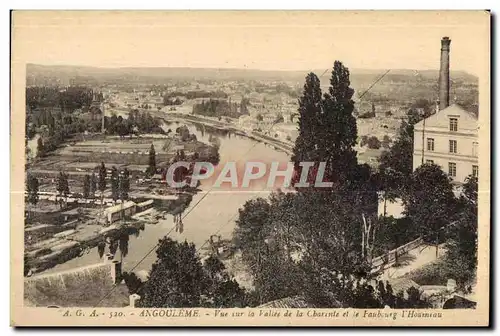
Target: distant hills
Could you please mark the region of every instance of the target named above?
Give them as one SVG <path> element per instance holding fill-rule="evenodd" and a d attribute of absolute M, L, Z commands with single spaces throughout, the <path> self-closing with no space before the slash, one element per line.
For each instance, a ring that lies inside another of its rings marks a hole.
<path fill-rule="evenodd" d="M 307 73 L 312 71 L 319 76 L 324 73 L 325 69 L 297 71 L 274 71 L 224 68 L 220 69 L 212 68 L 143 67 L 106 68 L 96 67 L 61 65 L 47 65 L 27 64 L 27 71 L 28 85 L 36 84 L 29 81 L 35 82 L 39 79 L 58 78 L 64 84 L 69 84 L 69 80 L 75 77 L 92 77 L 99 83 L 117 80 L 134 81 L 151 81 L 157 83 L 163 80 L 242 80 L 279 81 L 303 83 Z M 390 81 L 419 78 L 425 80 L 438 79 L 438 70 L 421 70 L 393 69 L 383 78 Z M 387 70 L 357 69 L 351 69 L 351 79 L 353 83 L 368 81 L 373 82 L 377 77 L 382 75 Z M 477 77 L 462 71 L 451 71 L 452 79 L 465 82 L 477 82 Z M 321 79 L 329 79 L 328 70 Z"/>

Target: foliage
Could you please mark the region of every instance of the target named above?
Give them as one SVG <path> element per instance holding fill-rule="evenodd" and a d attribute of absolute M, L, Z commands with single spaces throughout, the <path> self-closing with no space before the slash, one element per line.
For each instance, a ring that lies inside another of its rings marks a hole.
<path fill-rule="evenodd" d="M 126 272 L 122 272 L 122 277 L 129 291 L 129 295 L 136 294 L 136 293 L 140 295 L 143 284 L 143 282 L 137 277 L 135 273 L 131 272 L 130 273 Z"/>
<path fill-rule="evenodd" d="M 119 195 L 121 200 L 127 200 L 129 196 L 128 194 L 130 189 L 130 174 L 127 168 L 125 168 L 122 173 L 119 177 Z"/>
<path fill-rule="evenodd" d="M 35 206 L 38 202 L 39 198 L 38 191 L 39 193 L 39 183 L 38 179 L 34 176 L 28 173 L 26 181 L 27 197 L 29 203 Z"/>
<path fill-rule="evenodd" d="M 90 196 L 90 187 L 91 181 L 90 174 L 89 176 L 88 174 L 84 176 L 83 189 L 83 197 L 85 198 L 89 198 Z"/>
<path fill-rule="evenodd" d="M 68 177 L 66 173 L 62 172 L 60 172 L 58 176 L 57 183 L 57 187 L 56 189 L 61 197 L 63 196 L 66 197 L 68 196 L 70 192 L 69 190 Z"/>
<path fill-rule="evenodd" d="M 128 118 L 126 120 L 121 116 L 112 115 L 111 117 L 105 117 L 105 123 L 106 133 L 109 134 L 123 136 L 142 133 L 143 134 L 152 133 L 165 134 L 165 133 L 161 126 L 162 122 L 160 118 L 155 118 L 147 111 L 140 112 L 136 109 L 130 111 Z"/>
<path fill-rule="evenodd" d="M 149 151 L 148 170 L 148 174 L 153 175 L 156 173 L 156 156 L 155 149 L 153 144 L 151 144 L 150 151 Z"/>
<path fill-rule="evenodd" d="M 421 235 L 426 239 L 434 243 L 438 243 L 443 237 L 443 227 L 449 223 L 456 210 L 456 202 L 451 181 L 447 174 L 442 171 L 440 167 L 434 164 L 424 164 L 416 169 L 411 178 L 408 192 L 403 199 L 406 214 L 414 223 L 418 223 Z"/>
<path fill-rule="evenodd" d="M 94 172 L 93 172 L 90 179 L 90 184 L 89 191 L 90 197 L 94 198 L 95 197 L 95 193 L 97 190 L 97 178 Z"/>
<path fill-rule="evenodd" d="M 111 176 L 111 187 L 112 197 L 115 202 L 119 199 L 119 172 L 115 165 L 112 167 Z"/>
<path fill-rule="evenodd" d="M 368 148 L 373 149 L 378 149 L 381 147 L 381 143 L 379 139 L 375 136 L 372 136 L 367 139 L 367 144 Z"/>
<path fill-rule="evenodd" d="M 477 178 L 469 176 L 464 185 L 462 193 L 458 202 L 460 210 L 455 219 L 455 223 L 449 227 L 448 232 L 449 238 L 446 245 L 447 249 L 446 260 L 446 265 L 448 269 L 455 271 L 455 278 L 459 284 L 464 285 L 473 282 L 476 276 L 477 260 L 478 209 L 477 196 L 478 189 Z"/>
<path fill-rule="evenodd" d="M 37 156 L 40 157 L 44 157 L 46 153 L 45 154 L 45 149 L 42 138 L 40 136 L 37 140 Z"/>
<path fill-rule="evenodd" d="M 102 196 L 106 188 L 107 184 L 106 177 L 107 179 L 107 170 L 104 163 L 102 161 L 100 166 L 98 166 L 98 187 L 101 192 L 101 194 Z"/>
<path fill-rule="evenodd" d="M 225 100 L 214 99 L 210 99 L 207 101 L 203 101 L 200 103 L 193 105 L 193 114 L 197 114 L 212 117 L 220 117 L 225 116 L 238 118 L 241 114 L 239 110 L 239 104 L 234 102 L 232 103 Z"/>
<path fill-rule="evenodd" d="M 193 244 L 176 242 L 165 236 L 159 243 L 156 261 L 153 265 L 149 277 L 140 290 L 141 298 L 137 305 L 141 307 L 213 307 L 221 308 L 226 307 L 245 307 L 245 295 L 243 290 L 227 273 L 223 264 L 214 257 L 208 258 L 203 265 Z"/>
<path fill-rule="evenodd" d="M 407 114 L 407 119 L 402 122 L 400 126 L 398 137 L 390 148 L 382 153 L 379 159 L 380 165 L 379 167 L 381 174 L 387 174 L 395 182 L 386 188 L 392 187 L 388 190 L 400 197 L 406 192 L 409 180 L 413 170 L 413 154 L 414 132 L 414 125 L 424 118 L 431 115 L 431 111 L 429 102 L 422 100 L 417 100 L 411 107 Z M 423 113 L 419 112 L 419 109 L 423 109 Z"/>

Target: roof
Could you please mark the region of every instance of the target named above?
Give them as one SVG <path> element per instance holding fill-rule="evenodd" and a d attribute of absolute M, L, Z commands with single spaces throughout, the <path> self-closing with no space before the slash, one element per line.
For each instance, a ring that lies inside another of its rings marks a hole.
<path fill-rule="evenodd" d="M 478 116 L 475 112 L 469 111 L 466 110 L 459 105 L 457 104 L 453 104 L 425 118 L 427 120 L 441 114 L 452 115 L 466 115 L 470 117 L 475 120 L 477 120 Z M 423 120 L 420 120 L 415 126 L 419 125 L 420 126 L 423 122 Z"/>
<path fill-rule="evenodd" d="M 296 297 L 288 297 L 268 302 L 257 307 L 258 308 L 314 308 L 313 306 L 306 302 L 304 298 L 299 296 L 294 296 Z"/>
<path fill-rule="evenodd" d="M 120 211 L 124 210 L 136 205 L 136 203 L 132 201 L 126 201 L 122 206 L 122 204 L 118 204 L 110 207 L 105 210 L 106 214 L 114 213 Z"/>

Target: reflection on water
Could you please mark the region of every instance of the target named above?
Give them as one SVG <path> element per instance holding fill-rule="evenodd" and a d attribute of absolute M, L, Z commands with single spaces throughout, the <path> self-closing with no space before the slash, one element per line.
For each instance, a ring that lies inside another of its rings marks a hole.
<path fill-rule="evenodd" d="M 182 224 L 174 221 L 174 217 L 170 215 L 165 219 L 154 225 L 146 225 L 144 231 L 131 233 L 117 239 L 110 240 L 97 246 L 95 250 L 57 266 L 45 272 L 55 272 L 88 265 L 99 262 L 108 251 L 114 254 L 117 260 L 123 259 L 123 271 L 129 271 L 140 262 L 134 271 L 149 270 L 156 257 L 155 247 L 159 240 L 167 234 L 173 239 L 192 241 L 199 249 L 212 234 L 221 235 L 222 239 L 229 239 L 234 228 L 234 220 L 239 208 L 249 199 L 268 196 L 261 191 L 265 186 L 264 182 L 260 185 L 252 185 L 249 191 L 244 192 L 227 189 L 212 189 L 212 180 L 202 181 L 200 188 L 203 191 L 195 195 L 185 213 L 190 213 L 182 220 Z M 254 161 L 269 163 L 273 161 L 286 162 L 290 159 L 287 154 L 277 151 L 271 146 L 251 140 L 245 137 L 233 134 L 227 130 L 222 130 L 197 124 L 186 124 L 191 134 L 195 134 L 198 140 L 207 143 L 218 145 L 220 156 L 219 170 L 227 161 L 235 161 L 239 162 Z M 168 127 L 175 128 L 183 124 L 175 123 Z"/>

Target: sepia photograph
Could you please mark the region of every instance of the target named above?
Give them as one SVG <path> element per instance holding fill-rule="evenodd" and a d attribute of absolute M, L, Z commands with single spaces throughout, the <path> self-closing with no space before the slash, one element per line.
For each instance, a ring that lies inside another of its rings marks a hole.
<path fill-rule="evenodd" d="M 11 11 L 11 323 L 16 326 L 33 325 L 75 326 L 92 325 L 168 325 L 425 326 L 488 326 L 490 303 L 490 12 L 483 11 Z"/>

